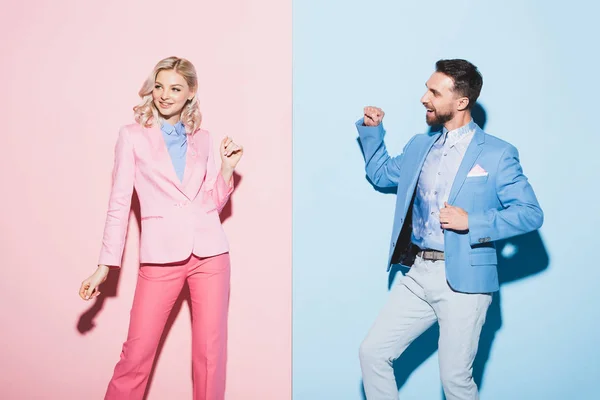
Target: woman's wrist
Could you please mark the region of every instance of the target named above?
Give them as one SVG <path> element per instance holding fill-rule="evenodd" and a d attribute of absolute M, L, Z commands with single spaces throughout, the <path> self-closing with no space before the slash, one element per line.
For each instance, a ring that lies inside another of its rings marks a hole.
<path fill-rule="evenodd" d="M 225 182 L 229 182 L 233 174 L 234 170 L 234 168 L 229 166 L 223 165 L 221 167 L 221 174 L 225 181 Z"/>
<path fill-rule="evenodd" d="M 99 264 L 97 268 L 97 271 L 104 273 L 108 273 L 108 272 L 110 269 L 107 265 Z"/>

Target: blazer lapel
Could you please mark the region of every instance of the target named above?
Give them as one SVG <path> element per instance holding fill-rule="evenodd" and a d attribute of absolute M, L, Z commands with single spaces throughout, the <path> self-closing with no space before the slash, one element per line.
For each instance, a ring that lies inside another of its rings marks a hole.
<path fill-rule="evenodd" d="M 424 163 L 428 154 L 432 147 L 443 133 L 437 132 L 432 134 L 424 144 L 422 149 L 419 155 L 418 162 L 415 174 L 407 192 L 405 201 L 405 205 L 409 205 L 411 199 L 419 178 Z"/>
<path fill-rule="evenodd" d="M 160 128 L 155 126 L 147 130 L 152 144 L 152 148 L 155 155 L 154 161 L 157 163 L 159 171 L 163 173 L 166 178 L 180 191 L 185 194 L 183 190 L 183 185 L 177 175 Z M 189 162 L 189 150 L 186 154 L 186 167 L 184 171 L 184 180 L 186 178 Z"/>
<path fill-rule="evenodd" d="M 197 139 L 194 138 L 195 135 L 189 135 L 187 140 L 186 161 L 186 167 L 185 165 L 183 180 L 181 184 L 181 190 L 191 201 L 197 193 L 198 188 L 194 188 L 194 185 L 191 184 L 198 168 L 195 167 L 195 165 L 198 160 L 199 155 L 198 152 Z"/>
<path fill-rule="evenodd" d="M 485 133 L 478 127 L 477 127 L 471 142 L 468 147 L 455 177 L 449 196 L 448 203 L 452 204 L 463 185 L 469 172 L 475 163 L 483 148 L 482 145 L 485 141 Z"/>

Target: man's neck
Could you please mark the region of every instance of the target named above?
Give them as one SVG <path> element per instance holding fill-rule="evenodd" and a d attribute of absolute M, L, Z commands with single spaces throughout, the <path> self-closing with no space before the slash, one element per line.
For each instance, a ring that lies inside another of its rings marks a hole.
<path fill-rule="evenodd" d="M 471 120 L 472 119 L 470 111 L 466 111 L 456 115 L 452 120 L 447 122 L 444 126 L 448 131 L 452 131 L 468 124 Z"/>

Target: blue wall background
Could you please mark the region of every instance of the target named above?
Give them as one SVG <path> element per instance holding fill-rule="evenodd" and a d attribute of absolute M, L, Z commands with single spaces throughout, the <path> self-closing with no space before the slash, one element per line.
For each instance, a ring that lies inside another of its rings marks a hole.
<path fill-rule="evenodd" d="M 397 154 L 413 134 L 426 131 L 424 110 L 419 101 L 436 60 L 443 58 L 466 58 L 478 66 L 484 77 L 479 120 L 484 113 L 485 130 L 518 146 L 525 173 L 530 179 L 547 217 L 541 231 L 502 243 L 501 290 L 489 312 L 475 369 L 483 399 L 600 399 L 596 384 L 600 378 L 600 258 L 598 253 L 600 152 L 598 127 L 599 65 L 597 22 L 600 6 L 597 2 L 475 1 L 313 0 L 294 1 L 294 32 L 293 289 L 293 400 L 362 399 L 358 347 L 388 295 L 388 275 L 385 270 L 395 195 L 376 192 L 365 178 L 363 161 L 353 123 L 361 117 L 363 105 L 376 105 L 385 109 L 386 142 L 391 154 Z M 436 352 L 437 333 L 434 328 L 423 336 L 400 358 L 396 371 L 402 399 L 442 399 Z"/>

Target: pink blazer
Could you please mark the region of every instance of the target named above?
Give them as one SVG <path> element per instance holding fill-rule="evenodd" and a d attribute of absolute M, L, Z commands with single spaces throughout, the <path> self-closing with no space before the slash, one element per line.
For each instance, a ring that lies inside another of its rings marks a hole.
<path fill-rule="evenodd" d="M 140 203 L 141 214 L 140 262 L 155 264 L 171 263 L 187 259 L 192 253 L 199 257 L 207 257 L 228 252 L 228 242 L 220 221 L 219 215 L 233 190 L 233 178 L 227 184 L 216 168 L 209 131 L 199 129 L 193 136 L 189 136 L 183 182 L 177 177 L 159 127 L 145 128 L 138 124 L 131 124 L 121 128 L 115 150 L 113 181 L 99 260 L 99 264 L 120 267 L 130 211 L 132 192 L 135 187 Z"/>

